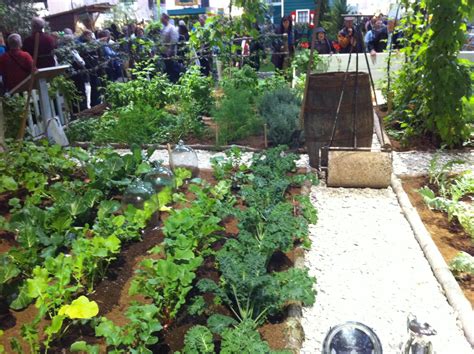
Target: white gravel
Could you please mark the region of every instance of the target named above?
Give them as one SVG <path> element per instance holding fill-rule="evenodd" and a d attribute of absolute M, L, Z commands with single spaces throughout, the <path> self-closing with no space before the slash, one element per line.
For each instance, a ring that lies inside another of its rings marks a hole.
<path fill-rule="evenodd" d="M 393 152 L 393 165 L 394 173 L 399 176 L 408 175 L 414 175 L 427 174 L 429 169 L 430 162 L 437 153 L 439 157 L 439 166 L 451 160 L 457 159 L 465 161 L 465 164 L 461 165 L 457 165 L 453 168 L 453 172 L 459 172 L 474 169 L 474 151 L 460 152 L 456 152 L 444 151 L 439 153 L 431 152 L 407 151 L 409 152 Z"/>
<path fill-rule="evenodd" d="M 313 188 L 311 197 L 320 214 L 317 225 L 311 227 L 312 249 L 306 253 L 306 264 L 311 274 L 317 278 L 317 298 L 314 307 L 304 309 L 303 325 L 307 339 L 301 352 L 305 354 L 320 353 L 323 339 L 331 327 L 346 321 L 359 321 L 374 329 L 382 343 L 385 353 L 398 353 L 402 342 L 407 339 L 406 322 L 407 315 L 411 312 L 420 319 L 431 324 L 439 333 L 432 340 L 437 354 L 463 354 L 474 353 L 459 327 L 453 310 L 448 303 L 419 246 L 392 190 L 350 189 L 339 189 L 320 186 Z"/>

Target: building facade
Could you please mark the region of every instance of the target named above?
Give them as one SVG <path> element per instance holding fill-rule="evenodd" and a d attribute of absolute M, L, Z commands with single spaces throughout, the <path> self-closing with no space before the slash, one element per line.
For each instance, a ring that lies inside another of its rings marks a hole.
<path fill-rule="evenodd" d="M 315 4 L 314 0 L 273 0 L 271 3 L 272 14 L 273 16 L 273 22 L 276 24 L 280 24 L 282 16 L 292 16 L 293 23 L 297 23 L 308 24 L 312 23 L 312 17 L 314 16 Z"/>

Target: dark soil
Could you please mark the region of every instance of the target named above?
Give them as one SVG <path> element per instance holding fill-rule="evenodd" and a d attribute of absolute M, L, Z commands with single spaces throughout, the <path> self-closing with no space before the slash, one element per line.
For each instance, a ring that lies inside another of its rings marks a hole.
<path fill-rule="evenodd" d="M 120 256 L 110 267 L 107 277 L 97 284 L 94 293 L 88 296 L 99 304 L 99 316 L 105 316 L 116 324 L 122 326 L 128 322 L 125 313 L 131 301 L 135 300 L 150 304 L 150 300 L 140 296 L 131 297 L 128 292 L 134 272 L 145 257 L 158 257 L 148 255 L 146 252 L 163 241 L 164 236 L 158 227 L 166 219 L 167 213 L 155 215 L 147 228 L 144 232 L 142 241 L 124 245 Z M 183 348 L 185 334 L 189 328 L 197 324 L 205 325 L 207 317 L 212 313 L 220 313 L 225 315 L 232 316 L 231 312 L 225 306 L 213 304 L 213 294 L 203 294 L 206 304 L 205 313 L 201 316 L 191 316 L 182 310 L 173 323 L 159 334 L 159 343 L 152 349 L 154 353 L 172 353 Z M 4 336 L 0 338 L 0 345 L 4 345 L 7 353 L 11 351 L 9 341 L 11 337 L 21 338 L 21 328 L 22 324 L 31 322 L 38 310 L 32 305 L 20 312 L 11 311 L 0 320 L 0 328 L 5 330 Z M 102 352 L 107 351 L 104 341 L 100 338 L 95 337 L 93 329 L 89 326 L 78 326 L 70 327 L 68 332 L 59 342 L 55 343 L 49 352 L 54 353 L 64 353 L 64 348 L 68 348 L 76 341 L 83 340 L 90 344 L 99 344 Z M 269 342 L 271 348 L 276 350 L 286 348 L 286 335 L 282 318 L 271 319 L 260 330 L 262 337 Z M 298 247 L 287 253 L 278 252 L 274 254 L 269 264 L 269 271 L 283 271 L 293 266 L 296 258 L 303 250 Z M 207 278 L 218 282 L 220 275 L 216 268 L 214 256 L 208 256 L 197 272 L 196 283 L 201 279 Z M 219 250 L 228 238 L 237 237 L 238 233 L 237 220 L 231 216 L 222 221 L 222 225 L 225 229 L 222 233 L 223 238 L 211 246 L 215 250 Z M 8 248 L 15 242 L 10 234 L 0 234 L 0 247 Z M 205 170 L 200 172 L 199 177 L 214 183 L 211 172 Z M 188 300 L 196 295 L 200 295 L 197 289 L 193 288 L 188 296 Z M 295 195 L 301 191 L 297 188 L 292 188 L 289 195 Z M 44 320 L 40 326 L 44 326 L 48 322 Z M 219 347 L 218 340 L 215 347 Z"/>
<path fill-rule="evenodd" d="M 458 252 L 463 251 L 468 253 L 474 256 L 474 242 L 470 237 L 457 222 L 448 222 L 447 215 L 442 212 L 431 210 L 427 207 L 422 198 L 417 191 L 424 186 L 428 185 L 428 177 L 407 177 L 403 179 L 403 185 L 404 189 L 408 195 L 411 202 L 418 212 L 424 224 L 432 236 L 433 240 L 448 264 L 456 256 Z M 463 279 L 457 279 L 466 297 L 474 307 L 474 281 L 473 277 L 467 277 Z"/>

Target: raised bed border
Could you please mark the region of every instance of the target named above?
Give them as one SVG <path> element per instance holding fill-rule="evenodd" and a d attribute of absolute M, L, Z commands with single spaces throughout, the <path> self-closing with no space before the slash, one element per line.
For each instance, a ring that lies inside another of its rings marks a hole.
<path fill-rule="evenodd" d="M 414 233 L 415 237 L 423 251 L 430 265 L 435 276 L 442 287 L 449 302 L 455 311 L 460 322 L 466 338 L 473 349 L 474 347 L 474 311 L 470 303 L 466 298 L 459 285 L 452 274 L 447 264 L 422 221 L 417 211 L 411 203 L 408 196 L 404 190 L 400 179 L 394 174 L 392 174 L 391 181 L 391 186 L 395 193 L 402 210 Z"/>
<path fill-rule="evenodd" d="M 301 302 L 297 302 L 289 305 L 287 311 L 287 315 L 285 321 L 285 325 L 287 336 L 287 349 L 291 350 L 294 353 L 300 353 L 302 347 L 305 339 L 305 335 L 301 320 L 303 316 L 303 312 L 302 310 L 303 306 Z M 303 252 L 294 260 L 294 267 L 302 270 L 305 266 L 305 253 Z M 312 187 L 311 182 L 307 181 L 301 188 L 301 195 L 306 196 L 310 196 Z M 306 169 L 305 173 L 316 173 L 308 166 Z"/>

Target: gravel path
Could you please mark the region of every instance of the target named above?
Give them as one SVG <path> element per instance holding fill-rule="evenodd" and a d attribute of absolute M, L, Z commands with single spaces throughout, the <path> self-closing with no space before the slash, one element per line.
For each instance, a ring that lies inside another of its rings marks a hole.
<path fill-rule="evenodd" d="M 465 164 L 457 165 L 453 168 L 453 172 L 459 172 L 470 169 L 474 169 L 474 150 L 469 152 L 449 152 L 445 151 L 440 153 L 430 152 L 408 151 L 410 152 L 393 152 L 393 165 L 394 173 L 399 176 L 408 175 L 412 175 L 427 174 L 429 169 L 429 164 L 433 157 L 437 154 L 439 155 L 439 164 L 441 165 L 453 159 L 459 159 L 465 161 Z"/>
<path fill-rule="evenodd" d="M 312 249 L 306 254 L 306 263 L 312 275 L 316 276 L 318 293 L 316 303 L 313 307 L 304 309 L 303 325 L 307 337 L 301 353 L 320 353 L 323 340 L 330 327 L 349 320 L 359 321 L 374 329 L 382 343 L 385 353 L 399 353 L 400 344 L 406 339 L 406 318 L 410 312 L 432 325 L 439 333 L 432 339 L 437 354 L 463 354 L 474 353 L 457 324 L 456 318 L 441 289 L 401 210 L 396 197 L 390 188 L 383 190 L 359 189 L 338 189 L 319 186 L 313 188 L 311 197 L 319 213 L 319 222 L 311 228 Z"/>

